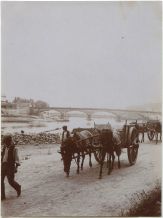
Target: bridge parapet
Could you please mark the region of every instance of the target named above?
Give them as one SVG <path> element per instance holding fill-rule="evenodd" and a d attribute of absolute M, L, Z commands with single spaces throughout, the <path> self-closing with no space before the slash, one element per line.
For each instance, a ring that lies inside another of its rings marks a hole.
<path fill-rule="evenodd" d="M 94 113 L 99 112 L 105 112 L 113 114 L 117 119 L 119 119 L 125 117 L 125 120 L 128 113 L 129 114 L 134 116 L 136 115 L 143 119 L 146 119 L 152 115 L 162 115 L 162 113 L 161 112 L 151 111 L 143 111 L 133 110 L 115 109 L 97 108 L 74 108 L 66 107 L 68 108 L 60 107 L 50 107 L 48 108 L 42 108 L 36 109 L 38 108 L 32 108 L 33 112 L 40 114 L 41 112 L 53 110 L 60 113 L 60 117 L 61 119 L 65 119 L 67 115 L 68 112 L 78 111 L 79 112 L 85 113 L 88 120 L 89 118 L 89 121 L 92 117 Z"/>

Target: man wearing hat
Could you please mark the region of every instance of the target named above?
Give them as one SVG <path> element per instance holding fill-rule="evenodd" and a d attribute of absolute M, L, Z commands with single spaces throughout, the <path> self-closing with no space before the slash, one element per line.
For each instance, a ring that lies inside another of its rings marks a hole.
<path fill-rule="evenodd" d="M 67 130 L 67 126 L 63 126 L 62 129 L 63 129 L 62 138 L 62 145 L 63 147 L 65 142 L 70 136 L 70 132 Z"/>
<path fill-rule="evenodd" d="M 12 139 L 11 135 L 7 135 L 6 137 L 5 135 L 2 142 L 3 146 L 1 153 L 1 200 L 5 200 L 5 187 L 4 180 L 6 176 L 10 185 L 16 190 L 18 198 L 20 196 L 21 192 L 21 185 L 18 184 L 14 179 L 15 174 L 17 171 L 17 167 L 20 166 L 19 160 L 18 151 L 13 142 Z"/>
<path fill-rule="evenodd" d="M 67 129 L 67 126 L 63 126 L 62 129 L 63 129 L 62 138 L 61 147 L 61 151 L 62 159 L 64 163 L 64 170 L 67 174 L 68 177 L 69 173 L 68 174 L 67 169 L 70 169 L 72 155 L 70 149 L 69 151 L 69 146 L 70 144 L 68 139 L 70 139 L 70 133 Z"/>

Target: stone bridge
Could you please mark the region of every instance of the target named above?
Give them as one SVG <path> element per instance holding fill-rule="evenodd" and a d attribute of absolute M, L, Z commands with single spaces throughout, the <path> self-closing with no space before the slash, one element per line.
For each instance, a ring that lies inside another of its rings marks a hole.
<path fill-rule="evenodd" d="M 31 106 L 30 111 L 31 115 L 33 112 L 39 114 L 40 114 L 47 111 L 54 111 L 59 112 L 59 118 L 63 120 L 67 118 L 69 112 L 81 112 L 85 114 L 87 119 L 90 120 L 92 119 L 93 114 L 97 113 L 98 112 L 106 112 L 110 114 L 115 117 L 115 119 L 121 120 L 122 119 L 133 119 L 146 120 L 150 118 L 151 116 L 155 116 L 156 117 L 161 116 L 161 112 L 148 111 L 138 110 L 132 110 L 118 109 L 100 108 L 86 108 L 68 107 L 58 107 L 40 108 L 39 109 L 33 108 Z"/>

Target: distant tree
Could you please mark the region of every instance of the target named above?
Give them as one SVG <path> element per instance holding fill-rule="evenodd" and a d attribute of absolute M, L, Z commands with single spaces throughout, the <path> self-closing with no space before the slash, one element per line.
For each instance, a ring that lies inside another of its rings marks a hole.
<path fill-rule="evenodd" d="M 13 103 L 34 103 L 34 100 L 32 99 L 28 99 L 17 97 L 16 96 L 12 102 Z"/>
<path fill-rule="evenodd" d="M 18 99 L 16 96 L 12 102 L 13 103 L 17 103 Z"/>
<path fill-rule="evenodd" d="M 39 100 L 35 102 L 35 107 L 38 108 L 48 108 L 49 107 L 48 103 L 47 103 L 43 101 Z"/>
<path fill-rule="evenodd" d="M 41 100 L 36 101 L 36 102 L 32 99 L 28 99 L 17 97 L 16 96 L 12 102 L 13 104 L 24 103 L 28 103 L 32 105 L 33 107 L 40 108 L 48 108 L 49 107 L 48 103 L 45 102 Z"/>
<path fill-rule="evenodd" d="M 14 106 L 11 102 L 7 102 L 6 105 L 6 107 L 12 109 L 10 108 L 14 108 Z"/>

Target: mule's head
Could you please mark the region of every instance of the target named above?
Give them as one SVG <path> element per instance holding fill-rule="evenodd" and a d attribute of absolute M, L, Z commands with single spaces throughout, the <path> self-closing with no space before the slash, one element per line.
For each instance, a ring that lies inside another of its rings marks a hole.
<path fill-rule="evenodd" d="M 61 147 L 62 161 L 63 159 L 64 168 L 64 172 L 65 172 L 67 176 L 69 176 L 70 168 L 73 154 L 74 154 L 75 145 L 75 141 L 73 137 L 70 137 L 67 139 L 66 140 Z"/>

